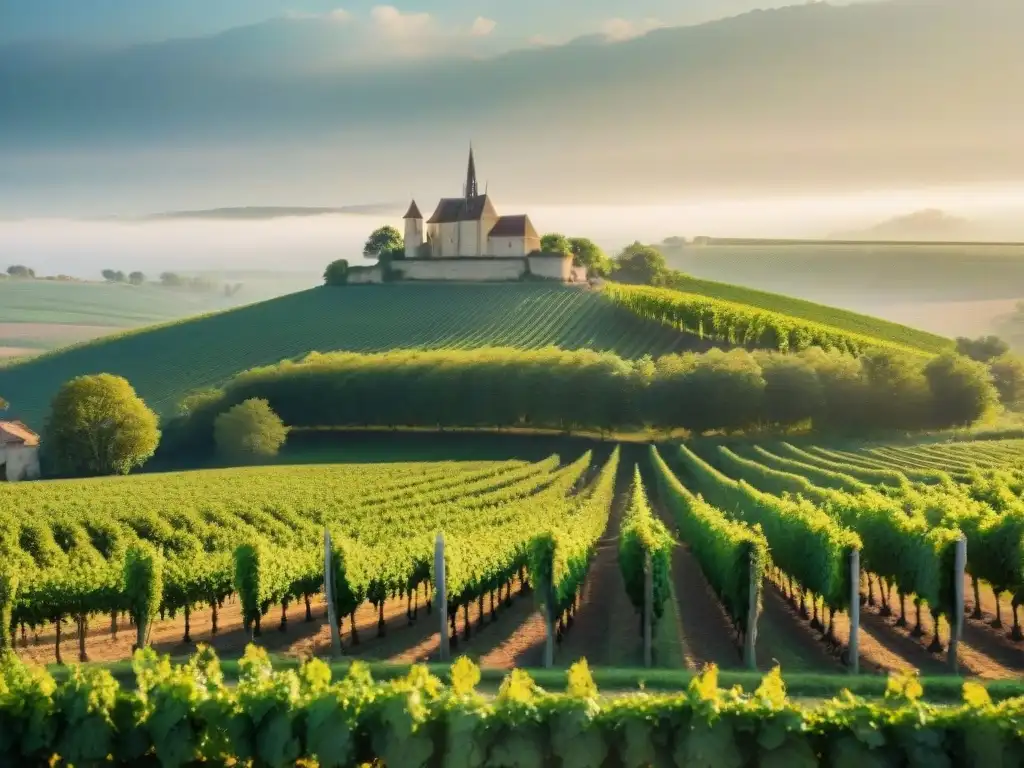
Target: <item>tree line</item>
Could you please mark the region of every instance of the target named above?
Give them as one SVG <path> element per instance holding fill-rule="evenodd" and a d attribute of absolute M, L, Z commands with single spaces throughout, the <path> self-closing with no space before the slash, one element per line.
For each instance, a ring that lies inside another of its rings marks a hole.
<path fill-rule="evenodd" d="M 349 353 L 312 354 L 300 362 L 289 361 L 240 373 L 222 389 L 197 392 L 183 403 L 181 415 L 166 424 L 166 449 L 190 452 L 213 448 L 214 423 L 220 414 L 250 399 L 262 399 L 289 427 L 404 427 L 541 428 L 567 431 L 686 430 L 694 433 L 743 431 L 801 426 L 852 433 L 880 430 L 936 429 L 972 424 L 996 404 L 998 396 L 984 364 L 951 354 L 929 359 L 890 350 L 874 351 L 857 357 L 815 348 L 788 355 L 739 349 L 626 360 L 615 355 L 585 350 L 487 348 L 462 351 L 401 350 L 371 354 Z"/>

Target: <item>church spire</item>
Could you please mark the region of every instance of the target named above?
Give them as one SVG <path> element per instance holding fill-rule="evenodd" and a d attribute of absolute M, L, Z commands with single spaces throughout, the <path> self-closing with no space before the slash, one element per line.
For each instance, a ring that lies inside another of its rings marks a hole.
<path fill-rule="evenodd" d="M 467 174 L 467 178 L 465 188 L 465 195 L 468 200 L 478 196 L 478 186 L 472 144 L 470 146 Z"/>

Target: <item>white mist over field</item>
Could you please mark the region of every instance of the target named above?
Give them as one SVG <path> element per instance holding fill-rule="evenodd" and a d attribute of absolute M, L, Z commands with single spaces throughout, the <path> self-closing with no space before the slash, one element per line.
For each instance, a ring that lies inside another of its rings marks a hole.
<path fill-rule="evenodd" d="M 162 271 L 259 270 L 319 274 L 327 262 L 340 257 L 359 264 L 365 236 L 381 224 L 403 225 L 399 216 L 331 214 L 258 220 L 220 219 L 78 219 L 34 218 L 0 220 L 0 270 L 11 264 L 26 264 L 40 274 L 61 274 L 96 279 L 101 269 L 140 270 L 154 275 Z M 558 231 L 573 236 L 589 236 L 611 253 L 634 240 L 657 242 L 672 236 L 815 238 L 872 225 L 889 218 L 932 207 L 970 221 L 978 239 L 1024 239 L 1024 185 L 1007 185 L 883 191 L 841 195 L 765 196 L 689 199 L 659 205 L 539 206 L 495 199 L 500 213 L 528 212 L 540 232 Z M 427 216 L 433 201 L 420 200 Z"/>

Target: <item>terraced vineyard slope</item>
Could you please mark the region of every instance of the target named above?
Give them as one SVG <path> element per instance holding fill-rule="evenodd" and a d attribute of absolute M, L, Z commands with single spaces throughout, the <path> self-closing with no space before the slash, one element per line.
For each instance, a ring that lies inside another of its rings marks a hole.
<path fill-rule="evenodd" d="M 783 295 L 732 284 L 697 278 L 685 275 L 674 279 L 670 288 L 687 293 L 695 294 L 769 311 L 811 322 L 861 336 L 877 338 L 888 343 L 935 353 L 946 351 L 953 347 L 952 341 L 936 334 L 855 312 Z"/>
<path fill-rule="evenodd" d="M 11 415 L 32 424 L 42 424 L 50 401 L 60 384 L 77 375 L 104 372 L 125 376 L 152 408 L 165 415 L 185 394 L 199 387 L 219 385 L 240 371 L 317 351 L 382 351 L 396 348 L 457 349 L 504 345 L 527 349 L 553 346 L 613 351 L 626 358 L 665 354 L 699 346 L 699 340 L 634 315 L 586 289 L 528 283 L 507 284 L 400 284 L 339 289 L 317 288 L 230 311 L 104 339 L 0 369 L 0 391 L 11 404 Z"/>

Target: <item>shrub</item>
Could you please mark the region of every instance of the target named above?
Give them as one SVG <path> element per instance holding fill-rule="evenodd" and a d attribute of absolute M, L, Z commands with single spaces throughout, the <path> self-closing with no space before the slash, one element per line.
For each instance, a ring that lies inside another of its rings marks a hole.
<path fill-rule="evenodd" d="M 218 453 L 225 458 L 233 460 L 255 460 L 276 456 L 287 437 L 288 429 L 273 410 L 266 399 L 250 398 L 218 416 L 214 424 L 214 439 Z"/>
<path fill-rule="evenodd" d="M 998 399 L 989 371 L 985 365 L 962 356 L 946 354 L 932 360 L 925 366 L 924 373 L 931 390 L 934 424 L 968 425 L 979 419 Z"/>
<path fill-rule="evenodd" d="M 347 284 L 349 268 L 348 260 L 340 259 L 330 263 L 325 270 L 324 275 L 324 281 L 327 286 L 342 286 Z"/>

